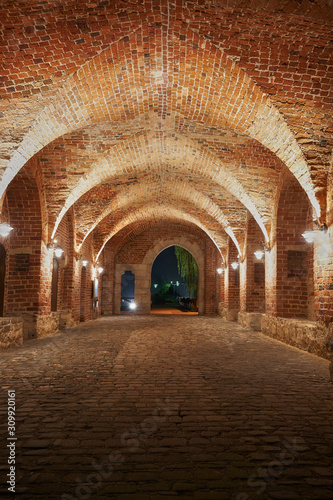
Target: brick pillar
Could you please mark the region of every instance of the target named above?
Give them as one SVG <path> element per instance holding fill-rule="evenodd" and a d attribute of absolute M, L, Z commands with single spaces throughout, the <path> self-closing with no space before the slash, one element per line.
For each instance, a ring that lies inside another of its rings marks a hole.
<path fill-rule="evenodd" d="M 287 318 L 308 317 L 309 313 L 309 296 L 308 292 L 309 282 L 312 278 L 312 272 L 310 268 L 312 261 L 311 257 L 312 247 L 306 243 L 302 235 L 309 223 L 309 215 L 311 215 L 310 205 L 306 194 L 295 178 L 288 175 L 284 182 L 280 197 L 277 217 L 276 238 L 276 297 L 275 310 L 271 311 L 278 316 Z M 272 264 L 273 256 L 270 259 Z"/>
<path fill-rule="evenodd" d="M 238 251 L 233 242 L 229 237 L 228 241 L 227 260 L 227 266 L 225 270 L 225 285 L 224 304 L 226 311 L 226 315 L 227 319 L 237 319 L 237 315 L 239 310 L 240 304 L 240 291 L 239 268 L 235 270 L 231 267 L 231 263 L 237 261 Z"/>
<path fill-rule="evenodd" d="M 277 316 L 277 278 L 278 280 L 277 271 L 277 250 L 276 241 L 274 241 L 270 251 L 265 253 L 265 291 L 266 313 L 271 316 Z M 278 278 L 281 279 L 281 273 Z"/>
<path fill-rule="evenodd" d="M 79 271 L 74 252 L 74 237 L 73 214 L 70 210 L 60 223 L 55 236 L 58 245 L 64 250 L 64 254 L 59 260 L 58 304 L 57 309 L 60 314 L 60 328 L 67 328 L 72 326 L 80 320 L 75 303 L 77 286 L 79 277 L 78 278 Z"/>
<path fill-rule="evenodd" d="M 327 221 L 328 231 L 325 233 L 320 232 L 317 236 L 314 243 L 314 309 L 315 319 L 327 322 L 333 322 L 333 172 L 331 172 L 327 181 Z"/>
<path fill-rule="evenodd" d="M 217 311 L 220 315 L 222 313 L 221 312 L 224 307 L 225 279 L 225 273 L 224 264 L 221 256 L 217 254 L 217 268 L 218 268 L 222 269 L 222 273 L 220 274 L 216 272 L 216 281 L 217 301 Z"/>
<path fill-rule="evenodd" d="M 205 250 L 205 314 L 216 314 L 216 301 L 217 297 L 216 282 L 217 255 L 217 250 L 215 246 L 210 240 L 206 241 Z"/>
<path fill-rule="evenodd" d="M 262 243 L 264 237 L 261 230 L 253 217 L 248 213 L 246 237 L 246 241 L 245 245 L 246 249 L 244 262 L 240 266 L 240 310 L 243 312 L 265 312 L 265 268 L 264 259 L 260 261 L 255 257 L 254 252 L 258 250 L 264 250 Z"/>
<path fill-rule="evenodd" d="M 24 324 L 24 338 L 37 337 L 37 318 L 39 314 L 47 312 L 49 303 L 47 291 L 44 286 L 48 281 L 50 275 L 49 256 L 45 245 L 42 241 L 42 225 L 39 193 L 32 169 L 28 168 L 18 173 L 7 189 L 8 216 L 11 224 L 14 229 L 8 238 L 9 252 L 6 279 L 7 292 L 4 312 L 5 316 L 19 316 L 23 318 Z"/>

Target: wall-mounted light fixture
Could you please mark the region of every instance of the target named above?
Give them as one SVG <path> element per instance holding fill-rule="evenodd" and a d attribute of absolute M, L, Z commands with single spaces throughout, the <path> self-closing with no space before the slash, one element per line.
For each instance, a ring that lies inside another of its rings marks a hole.
<path fill-rule="evenodd" d="M 55 239 L 51 241 L 53 242 L 47 244 L 47 248 L 50 249 L 52 249 L 56 258 L 61 258 L 64 252 L 64 251 L 59 245 L 55 246 L 57 244 L 57 240 Z"/>
<path fill-rule="evenodd" d="M 315 239 L 316 230 L 306 230 L 302 235 L 304 239 L 305 239 L 307 243 L 313 243 Z"/>
<path fill-rule="evenodd" d="M 64 252 L 64 250 L 59 246 L 57 246 L 54 250 L 54 254 L 56 258 L 61 258 Z"/>
<path fill-rule="evenodd" d="M 0 236 L 5 237 L 7 237 L 13 229 L 8 223 L 0 223 Z"/>
<path fill-rule="evenodd" d="M 302 234 L 303 238 L 309 243 L 313 243 L 315 240 L 317 235 L 321 232 L 326 233 L 327 229 L 328 229 L 326 224 L 325 223 L 320 225 L 317 221 L 313 221 L 315 225 L 315 229 L 311 230 L 307 230 L 303 233 Z"/>
<path fill-rule="evenodd" d="M 158 286 L 158 284 L 154 284 L 154 285 L 155 290 Z"/>
<path fill-rule="evenodd" d="M 223 268 L 219 268 L 216 270 L 218 274 L 222 274 L 223 272 Z"/>
<path fill-rule="evenodd" d="M 239 266 L 239 264 L 244 262 L 244 257 L 240 254 L 238 254 L 237 257 L 237 263 L 236 261 L 232 263 L 231 262 L 231 267 L 235 270 L 237 270 Z"/>
<path fill-rule="evenodd" d="M 97 269 L 99 274 L 100 274 L 105 270 L 101 267 L 98 267 Z"/>
<path fill-rule="evenodd" d="M 135 310 L 137 306 L 135 302 L 134 301 L 129 304 L 129 308 L 132 310 Z"/>
<path fill-rule="evenodd" d="M 254 254 L 258 260 L 262 260 L 264 257 L 264 251 L 260 250 L 258 250 L 254 252 Z"/>
<path fill-rule="evenodd" d="M 83 261 L 82 259 L 82 266 L 85 267 L 88 265 L 88 260 L 84 259 Z"/>

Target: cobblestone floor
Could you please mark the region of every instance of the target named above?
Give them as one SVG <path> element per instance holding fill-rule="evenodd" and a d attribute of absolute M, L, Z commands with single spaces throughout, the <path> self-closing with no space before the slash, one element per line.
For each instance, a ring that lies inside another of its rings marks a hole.
<path fill-rule="evenodd" d="M 26 499 L 42 498 L 143 500 L 148 499 L 255 499 L 333 499 L 333 450 L 332 403 L 333 387 L 329 381 L 327 361 L 215 317 L 181 316 L 118 316 L 106 318 L 1 352 L 1 457 L 2 497 Z M 16 495 L 8 493 L 6 483 L 8 470 L 7 425 L 7 389 L 16 390 Z"/>

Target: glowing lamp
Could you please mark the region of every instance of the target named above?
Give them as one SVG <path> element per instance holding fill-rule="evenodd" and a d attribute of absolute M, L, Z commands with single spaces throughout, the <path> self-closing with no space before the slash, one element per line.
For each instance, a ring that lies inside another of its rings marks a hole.
<path fill-rule="evenodd" d="M 254 254 L 258 260 L 259 260 L 263 259 L 264 255 L 264 252 L 261 250 L 256 250 L 258 251 L 254 252 Z"/>
<path fill-rule="evenodd" d="M 131 302 L 129 305 L 129 307 L 131 310 L 135 310 L 136 308 L 137 307 L 135 302 Z"/>
<path fill-rule="evenodd" d="M 98 267 L 98 269 L 97 269 L 99 274 L 101 274 L 102 273 L 104 269 L 102 267 Z"/>
<path fill-rule="evenodd" d="M 218 268 L 217 271 L 218 274 L 222 274 L 223 270 L 222 268 Z"/>
<path fill-rule="evenodd" d="M 313 243 L 315 238 L 315 231 L 311 230 L 306 230 L 302 235 L 307 242 L 309 243 Z"/>
<path fill-rule="evenodd" d="M 88 264 L 88 260 L 83 260 L 82 263 L 83 267 L 86 267 Z"/>
<path fill-rule="evenodd" d="M 10 233 L 11 229 L 12 230 L 14 229 L 7 223 L 0 223 L 0 236 L 5 237 L 7 237 Z"/>
<path fill-rule="evenodd" d="M 64 252 L 64 250 L 60 247 L 58 247 L 54 249 L 54 251 L 55 257 L 60 258 L 61 258 Z"/>
<path fill-rule="evenodd" d="M 239 263 L 237 262 L 233 262 L 232 264 L 231 262 L 231 267 L 235 270 L 237 270 L 239 265 Z"/>

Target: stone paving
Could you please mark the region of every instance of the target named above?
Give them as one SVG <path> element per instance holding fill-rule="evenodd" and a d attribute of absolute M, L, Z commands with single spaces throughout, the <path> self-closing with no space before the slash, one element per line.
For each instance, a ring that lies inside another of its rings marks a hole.
<path fill-rule="evenodd" d="M 274 499 L 278 500 L 333 499 L 333 452 L 332 403 L 333 387 L 329 380 L 328 361 L 215 317 L 167 316 L 117 316 L 106 318 L 55 334 L 47 338 L 34 340 L 1 353 L 1 498 L 40 499 L 114 499 L 127 500 L 170 499 L 223 500 Z M 16 496 L 7 491 L 7 394 L 9 389 L 16 391 Z"/>

